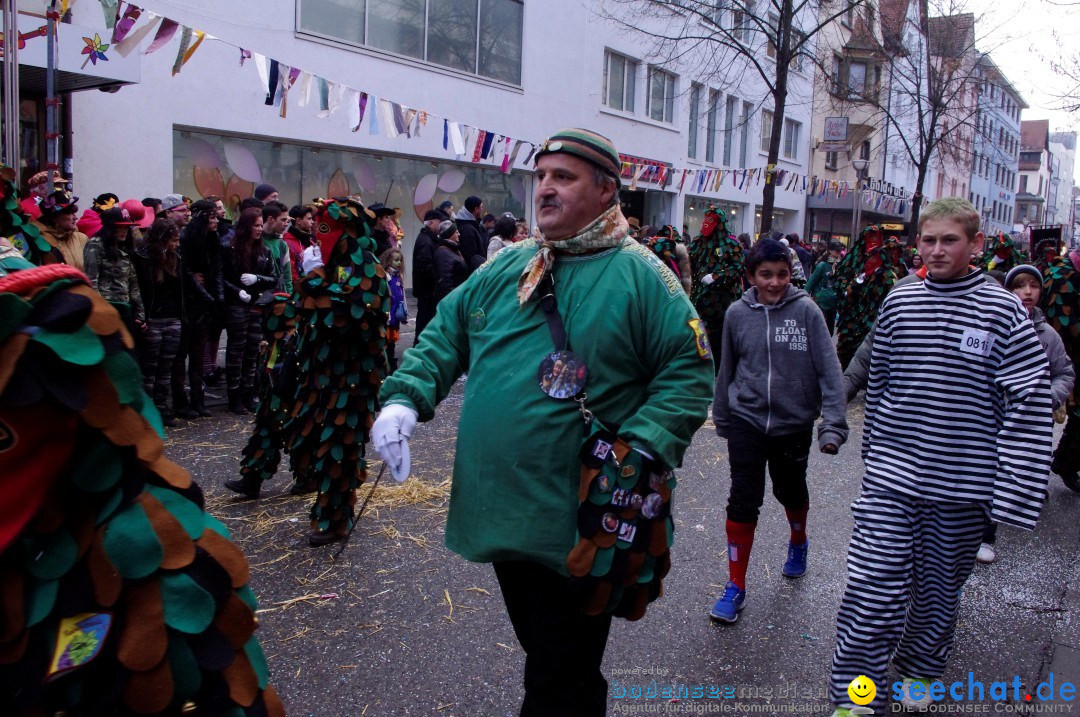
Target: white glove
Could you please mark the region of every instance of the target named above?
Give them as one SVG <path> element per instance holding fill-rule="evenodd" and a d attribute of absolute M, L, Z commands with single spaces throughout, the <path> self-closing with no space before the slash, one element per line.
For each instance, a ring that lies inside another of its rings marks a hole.
<path fill-rule="evenodd" d="M 241 283 L 245 286 L 250 286 L 257 282 L 258 279 L 256 275 L 249 273 L 243 273 L 240 277 Z"/>
<path fill-rule="evenodd" d="M 240 300 L 245 303 L 249 303 L 252 297 L 249 293 L 241 289 L 238 293 Z"/>
<path fill-rule="evenodd" d="M 302 254 L 302 270 L 305 275 L 324 265 L 322 258 L 321 252 L 317 246 L 311 246 L 304 250 Z"/>
<path fill-rule="evenodd" d="M 707 285 L 711 285 L 716 280 L 714 275 L 710 273 L 703 276 L 701 280 L 703 284 Z"/>
<path fill-rule="evenodd" d="M 384 407 L 372 427 L 371 432 L 374 447 L 390 468 L 395 481 L 402 482 L 408 478 L 411 470 L 411 460 L 408 442 L 417 423 L 418 412 L 410 407 L 398 404 L 391 404 Z"/>

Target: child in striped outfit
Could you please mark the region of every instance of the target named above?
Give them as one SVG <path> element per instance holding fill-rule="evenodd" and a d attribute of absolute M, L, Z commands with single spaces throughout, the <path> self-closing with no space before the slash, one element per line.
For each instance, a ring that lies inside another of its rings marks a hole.
<path fill-rule="evenodd" d="M 847 717 L 852 706 L 847 689 L 853 679 L 863 674 L 878 686 L 870 707 L 880 714 L 890 691 L 885 687 L 890 661 L 904 680 L 901 701 L 909 709 L 927 710 L 926 681 L 942 676 L 952 646 L 961 587 L 973 568 L 987 519 L 1032 530 L 1045 500 L 1051 453 L 1052 422 L 1050 384 L 1046 355 L 1018 298 L 967 265 L 983 241 L 977 210 L 963 199 L 949 198 L 932 202 L 920 216 L 918 249 L 929 271 L 925 281 L 895 288 L 883 301 L 873 346 L 867 392 L 862 452 L 866 469 L 861 494 L 852 506 L 855 525 L 848 552 L 848 579 L 839 613 L 830 689 L 837 717 Z"/>

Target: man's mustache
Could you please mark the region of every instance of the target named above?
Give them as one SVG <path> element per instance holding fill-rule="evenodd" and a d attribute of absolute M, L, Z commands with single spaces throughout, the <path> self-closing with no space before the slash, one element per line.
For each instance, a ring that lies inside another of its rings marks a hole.
<path fill-rule="evenodd" d="M 543 200 L 540 205 L 540 209 L 547 208 L 551 208 L 562 209 L 561 201 L 555 198 L 552 198 Z"/>

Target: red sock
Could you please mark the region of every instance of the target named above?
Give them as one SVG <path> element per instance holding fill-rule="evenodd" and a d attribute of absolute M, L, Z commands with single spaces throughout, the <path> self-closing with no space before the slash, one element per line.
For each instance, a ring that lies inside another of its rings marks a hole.
<path fill-rule="evenodd" d="M 746 575 L 749 557 L 753 542 L 756 523 L 746 523 L 738 522 L 728 519 L 726 523 L 726 529 L 728 545 L 729 573 L 729 580 L 740 589 L 745 589 Z"/>
<path fill-rule="evenodd" d="M 809 506 L 808 504 L 798 508 L 785 508 L 791 531 L 790 543 L 794 545 L 801 545 L 805 543 L 807 539 L 806 532 L 806 522 Z"/>

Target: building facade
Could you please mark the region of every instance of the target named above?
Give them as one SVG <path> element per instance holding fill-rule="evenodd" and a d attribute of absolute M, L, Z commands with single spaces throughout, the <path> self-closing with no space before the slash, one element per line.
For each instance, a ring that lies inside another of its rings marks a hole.
<path fill-rule="evenodd" d="M 1056 194 L 1053 203 L 1055 211 L 1054 220 L 1050 223 L 1059 223 L 1068 229 L 1066 236 L 1071 236 L 1073 223 L 1075 218 L 1072 211 L 1072 203 L 1076 154 L 1077 132 L 1052 132 L 1049 137 L 1051 153 L 1056 160 L 1057 172 L 1051 179 L 1052 188 Z"/>
<path fill-rule="evenodd" d="M 1019 172 L 1015 216 L 1016 229 L 1021 230 L 1027 227 L 1044 225 L 1048 223 L 1047 205 L 1050 193 L 1052 159 L 1049 149 L 1049 120 L 1022 120 L 1021 125 L 1021 144 L 1018 168 Z"/>
<path fill-rule="evenodd" d="M 982 216 L 982 228 L 985 234 L 1012 233 L 1014 225 L 1020 149 L 1021 112 L 1029 106 L 988 55 L 984 54 L 979 59 L 976 78 L 978 83 L 978 108 L 970 169 L 970 200 Z"/>
<path fill-rule="evenodd" d="M 407 264 L 423 211 L 449 198 L 458 209 L 470 194 L 483 197 L 487 211 L 531 217 L 532 175 L 528 144 L 512 159 L 505 150 L 522 140 L 536 144 L 563 126 L 589 127 L 610 137 L 624 156 L 623 210 L 646 224 L 687 224 L 694 233 L 708 203 L 727 209 L 734 232 L 754 232 L 760 210 L 763 172 L 748 181 L 711 181 L 723 170 L 764 168 L 767 133 L 761 124 L 772 104 L 762 82 L 747 78 L 736 87 L 717 83 L 689 66 L 660 62 L 644 53 L 642 38 L 620 30 L 574 0 L 479 0 L 464 2 L 385 0 L 238 0 L 225 4 L 199 0 L 169 9 L 173 20 L 213 35 L 176 75 L 176 45 L 143 56 L 143 83 L 115 94 L 79 96 L 74 108 L 75 136 L 97 136 L 106 125 L 117 141 L 79 144 L 74 163 L 77 191 L 87 196 L 110 190 L 126 198 L 180 192 L 193 198 L 221 194 L 234 204 L 260 182 L 272 183 L 287 204 L 361 190 L 366 201 L 401 207 Z M 812 62 L 793 74 L 780 169 L 807 173 Z M 774 228 L 793 232 L 803 228 L 805 194 L 777 190 Z M 476 161 L 481 129 L 496 138 L 489 159 Z M 284 99 L 270 97 L 275 73 L 294 82 Z M 683 168 L 697 175 L 713 169 L 709 182 L 681 182 Z M 715 23 L 739 22 L 730 12 L 717 12 Z M 402 129 L 398 110 L 408 119 L 407 132 L 388 131 L 387 123 Z M 77 11 L 100 18 L 100 8 L 79 5 Z M 357 102 L 368 102 L 360 122 Z"/>
<path fill-rule="evenodd" d="M 831 68 L 831 73 L 818 72 L 815 85 L 812 171 L 815 176 L 850 187 L 863 187 L 870 191 L 854 191 L 839 195 L 830 191 L 807 197 L 809 233 L 815 240 L 836 240 L 847 243 L 859 224 L 903 225 L 910 219 L 917 170 L 902 142 L 918 134 L 910 116 L 892 111 L 917 91 L 906 67 L 898 72 L 897 59 L 903 51 L 911 57 L 925 57 L 925 35 L 922 29 L 920 4 L 906 0 L 882 0 L 862 5 L 825 26 L 818 37 L 818 60 L 820 67 Z M 846 128 L 846 137 L 839 141 L 825 131 L 836 123 Z M 834 5 L 822 5 L 822 19 L 837 11 Z M 932 186 L 933 170 L 927 188 Z"/>

